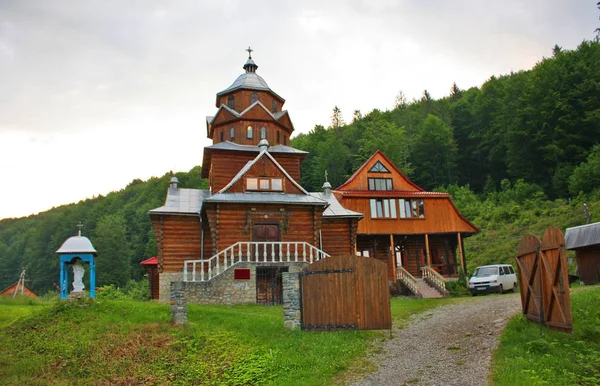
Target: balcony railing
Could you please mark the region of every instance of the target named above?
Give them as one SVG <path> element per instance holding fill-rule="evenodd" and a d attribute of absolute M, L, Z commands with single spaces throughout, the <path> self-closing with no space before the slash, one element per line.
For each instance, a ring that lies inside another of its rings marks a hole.
<path fill-rule="evenodd" d="M 216 254 L 209 259 L 199 260 L 188 260 L 184 261 L 184 281 L 201 282 L 208 281 L 222 273 L 234 265 L 242 262 L 265 263 L 271 263 L 302 262 L 311 263 L 330 255 L 306 242 L 237 242 Z"/>

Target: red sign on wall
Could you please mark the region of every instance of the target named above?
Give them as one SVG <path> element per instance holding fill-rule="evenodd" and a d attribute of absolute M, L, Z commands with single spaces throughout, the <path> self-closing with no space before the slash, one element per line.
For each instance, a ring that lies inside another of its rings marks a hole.
<path fill-rule="evenodd" d="M 235 269 L 234 272 L 234 279 L 237 280 L 250 280 L 250 278 L 251 274 L 250 269 Z"/>

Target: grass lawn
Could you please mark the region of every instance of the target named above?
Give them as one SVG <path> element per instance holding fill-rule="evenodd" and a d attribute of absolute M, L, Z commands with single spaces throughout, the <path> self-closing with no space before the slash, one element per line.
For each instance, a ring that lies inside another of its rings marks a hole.
<path fill-rule="evenodd" d="M 512 319 L 503 333 L 498 350 L 495 355 L 491 375 L 493 384 L 497 386 L 508 385 L 600 385 L 600 285 L 582 287 L 572 290 L 571 303 L 573 322 L 573 335 L 549 330 L 527 320 L 521 315 Z"/>
<path fill-rule="evenodd" d="M 0 383 L 17 384 L 87 384 L 97 382 L 104 384 L 194 384 L 217 385 L 273 384 L 290 385 L 324 385 L 340 381 L 346 375 L 373 369 L 374 365 L 363 359 L 375 341 L 389 337 L 388 331 L 343 331 L 327 333 L 292 331 L 283 329 L 283 307 L 267 307 L 254 305 L 236 306 L 211 306 L 189 305 L 188 324 L 184 327 L 174 327 L 169 322 L 169 306 L 157 303 L 102 299 L 89 303 L 58 302 L 50 304 L 19 302 L 2 299 L 0 305 Z M 394 324 L 399 325 L 411 315 L 453 300 L 420 300 L 399 298 L 391 300 Z"/>

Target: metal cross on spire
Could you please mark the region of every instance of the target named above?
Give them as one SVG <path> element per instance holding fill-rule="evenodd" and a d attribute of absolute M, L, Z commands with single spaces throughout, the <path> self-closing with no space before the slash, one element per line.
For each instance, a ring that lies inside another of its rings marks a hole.
<path fill-rule="evenodd" d="M 252 59 L 251 54 L 254 50 L 253 51 L 249 45 L 248 49 L 245 50 L 249 53 L 249 59 Z"/>
<path fill-rule="evenodd" d="M 78 236 L 81 236 L 81 231 L 84 226 L 81 222 L 81 220 L 77 225 L 78 229 L 79 228 L 78 232 Z"/>
<path fill-rule="evenodd" d="M 324 174 L 326 182 L 328 182 L 328 173 L 326 169 L 324 173 Z"/>

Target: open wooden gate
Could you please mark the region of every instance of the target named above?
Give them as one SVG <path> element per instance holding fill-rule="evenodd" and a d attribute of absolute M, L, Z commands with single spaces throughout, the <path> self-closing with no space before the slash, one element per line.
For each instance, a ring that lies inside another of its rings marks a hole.
<path fill-rule="evenodd" d="M 387 278 L 387 265 L 373 258 L 358 256 L 333 256 L 321 260 L 308 266 L 300 275 L 301 306 L 302 312 L 301 329 L 306 330 L 370 329 L 391 329 L 391 316 L 389 286 Z"/>
<path fill-rule="evenodd" d="M 519 283 L 523 314 L 530 320 L 543 324 L 552 329 L 572 333 L 572 323 L 568 276 L 564 239 L 562 232 L 557 227 L 550 227 L 545 231 L 542 242 L 534 235 L 525 235 L 519 245 L 516 258 L 519 277 Z"/>

